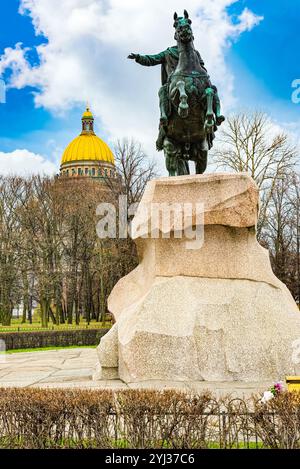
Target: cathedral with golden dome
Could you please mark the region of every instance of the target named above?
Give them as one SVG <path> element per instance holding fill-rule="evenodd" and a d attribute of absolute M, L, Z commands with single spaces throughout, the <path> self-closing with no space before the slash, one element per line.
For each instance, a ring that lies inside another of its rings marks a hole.
<path fill-rule="evenodd" d="M 94 133 L 94 118 L 88 106 L 82 116 L 82 129 L 81 134 L 71 141 L 65 150 L 62 157 L 60 169 L 60 177 L 85 178 L 115 178 L 117 175 L 115 166 L 114 155 L 107 144 Z"/>

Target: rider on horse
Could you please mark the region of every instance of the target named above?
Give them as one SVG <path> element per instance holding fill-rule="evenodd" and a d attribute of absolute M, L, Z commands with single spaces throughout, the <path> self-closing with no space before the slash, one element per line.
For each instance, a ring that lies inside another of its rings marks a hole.
<path fill-rule="evenodd" d="M 156 144 L 159 151 L 163 149 L 164 128 L 167 124 L 170 113 L 170 105 L 168 85 L 170 76 L 175 70 L 177 66 L 179 58 L 178 46 L 173 46 L 158 54 L 152 55 L 143 55 L 131 53 L 127 58 L 134 59 L 138 63 L 145 66 L 150 66 L 161 65 L 161 77 L 162 85 L 159 91 L 160 119 L 160 127 L 159 136 Z M 215 90 L 213 105 L 217 125 L 220 125 L 224 120 L 224 116 L 221 115 L 221 107 L 217 89 L 214 85 L 210 86 Z M 206 71 L 205 65 L 200 53 L 196 51 L 201 67 Z"/>
<path fill-rule="evenodd" d="M 160 105 L 160 118 L 159 135 L 156 144 L 158 150 L 164 150 L 166 166 L 170 176 L 183 175 L 189 174 L 189 161 L 195 161 L 196 174 L 203 174 L 207 166 L 208 151 L 212 148 L 216 129 L 225 119 L 221 114 L 220 101 L 216 87 L 212 85 L 200 54 L 194 47 L 194 38 L 191 26 L 191 21 L 186 10 L 183 17 L 178 17 L 177 13 L 174 14 L 175 39 L 178 45 L 171 47 L 156 55 L 141 55 L 131 53 L 127 58 L 134 59 L 139 64 L 147 66 L 161 65 L 162 77 L 162 86 L 159 91 Z"/>

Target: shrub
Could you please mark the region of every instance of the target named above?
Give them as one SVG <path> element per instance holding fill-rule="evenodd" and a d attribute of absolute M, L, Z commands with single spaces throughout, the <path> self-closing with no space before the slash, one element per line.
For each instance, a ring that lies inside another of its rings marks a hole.
<path fill-rule="evenodd" d="M 300 395 L 284 393 L 266 405 L 260 403 L 257 396 L 250 400 L 233 399 L 229 396 L 216 400 L 209 392 L 198 395 L 169 390 L 162 391 L 146 390 L 129 390 L 114 392 L 109 390 L 55 389 L 2 389 L 0 396 L 0 448 L 167 448 L 171 449 L 190 448 L 300 448 Z"/>
<path fill-rule="evenodd" d="M 6 350 L 52 347 L 80 346 L 98 345 L 102 336 L 109 330 L 107 329 L 94 329 L 89 329 L 59 330 L 50 331 L 10 332 L 0 333 L 0 339 L 4 340 L 6 345 Z"/>
<path fill-rule="evenodd" d="M 300 448 L 300 392 L 292 392 L 290 393 L 284 392 L 279 394 L 276 398 L 269 401 L 265 404 L 261 405 L 260 401 L 255 402 L 255 411 L 252 417 L 257 433 L 265 446 L 269 448 L 280 449 L 278 448 L 291 449 Z"/>

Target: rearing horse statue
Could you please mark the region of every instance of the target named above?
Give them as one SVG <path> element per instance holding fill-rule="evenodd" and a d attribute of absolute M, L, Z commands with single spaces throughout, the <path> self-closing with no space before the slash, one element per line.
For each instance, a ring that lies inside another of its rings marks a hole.
<path fill-rule="evenodd" d="M 176 12 L 174 16 L 175 38 L 178 46 L 171 47 L 157 55 L 148 55 L 130 54 L 129 57 L 142 65 L 150 66 L 160 64 L 162 65 L 162 86 L 159 92 L 161 113 L 157 150 L 164 150 L 166 166 L 170 176 L 189 174 L 188 160 L 195 161 L 196 174 L 202 174 L 206 170 L 208 151 L 212 147 L 216 129 L 226 119 L 221 115 L 220 104 L 217 88 L 211 84 L 210 79 L 199 52 L 195 50 L 193 40 L 192 23 L 186 10 L 183 17 L 178 17 Z"/>

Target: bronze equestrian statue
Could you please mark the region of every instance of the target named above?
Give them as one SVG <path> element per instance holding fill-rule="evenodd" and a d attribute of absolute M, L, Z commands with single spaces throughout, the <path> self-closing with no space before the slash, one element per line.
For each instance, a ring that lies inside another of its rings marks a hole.
<path fill-rule="evenodd" d="M 186 10 L 183 17 L 178 17 L 177 13 L 174 14 L 175 39 L 178 44 L 156 55 L 141 55 L 131 53 L 127 58 L 134 59 L 139 64 L 147 66 L 161 65 L 162 75 L 162 86 L 159 91 L 160 105 L 160 117 L 159 134 L 156 144 L 158 151 L 164 150 L 166 166 L 170 176 L 189 174 L 188 160 L 195 161 L 196 174 L 202 174 L 206 170 L 208 151 L 213 145 L 216 128 L 226 119 L 221 113 L 221 108 L 217 88 L 211 84 L 210 79 L 200 54 L 194 47 L 191 21 Z"/>

